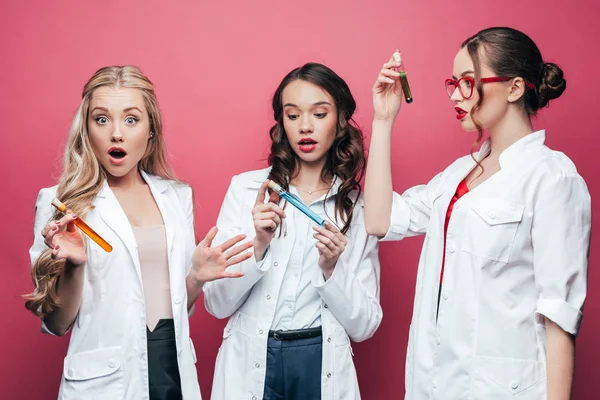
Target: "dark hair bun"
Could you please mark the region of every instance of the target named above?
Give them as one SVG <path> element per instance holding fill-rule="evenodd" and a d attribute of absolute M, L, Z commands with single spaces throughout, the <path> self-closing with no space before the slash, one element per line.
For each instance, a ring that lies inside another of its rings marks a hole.
<path fill-rule="evenodd" d="M 544 63 L 542 72 L 541 81 L 538 90 L 539 108 L 547 106 L 550 100 L 557 98 L 563 93 L 566 87 L 566 81 L 562 70 L 554 63 Z"/>

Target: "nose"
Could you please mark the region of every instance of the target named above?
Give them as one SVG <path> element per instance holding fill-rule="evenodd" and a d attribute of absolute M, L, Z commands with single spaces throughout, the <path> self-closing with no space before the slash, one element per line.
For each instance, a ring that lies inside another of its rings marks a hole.
<path fill-rule="evenodd" d="M 464 100 L 460 91 L 458 87 L 455 87 L 453 92 L 450 98 L 455 104 L 457 104 L 462 101 Z"/>
<path fill-rule="evenodd" d="M 300 126 L 300 133 L 312 133 L 314 129 L 314 128 L 311 117 L 301 117 Z"/>
<path fill-rule="evenodd" d="M 122 142 L 123 140 L 123 136 L 120 128 L 118 124 L 114 124 L 113 127 L 113 129 L 111 133 L 111 142 Z"/>

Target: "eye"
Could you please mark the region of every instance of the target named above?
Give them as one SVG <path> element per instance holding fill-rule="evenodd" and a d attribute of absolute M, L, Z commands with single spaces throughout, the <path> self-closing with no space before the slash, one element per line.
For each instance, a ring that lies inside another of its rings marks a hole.
<path fill-rule="evenodd" d="M 127 125 L 131 125 L 135 124 L 138 120 L 137 118 L 133 117 L 127 117 L 125 120 L 125 121 Z"/>
<path fill-rule="evenodd" d="M 327 115 L 327 113 L 316 113 L 313 115 L 319 119 L 325 118 Z"/>
<path fill-rule="evenodd" d="M 287 118 L 291 120 L 296 120 L 298 117 L 298 115 L 294 114 L 289 114 L 288 113 Z"/>
<path fill-rule="evenodd" d="M 100 116 L 95 118 L 96 122 L 101 125 L 104 125 L 108 123 L 108 119 L 107 118 L 103 116 Z"/>

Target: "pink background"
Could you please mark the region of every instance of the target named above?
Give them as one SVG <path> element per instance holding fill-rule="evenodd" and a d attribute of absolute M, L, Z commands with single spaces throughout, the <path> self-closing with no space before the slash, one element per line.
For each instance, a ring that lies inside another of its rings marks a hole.
<path fill-rule="evenodd" d="M 32 241 L 35 198 L 40 188 L 54 185 L 70 121 L 79 102 L 82 85 L 101 65 L 136 64 L 154 81 L 165 118 L 167 142 L 177 173 L 195 188 L 197 230 L 202 236 L 214 222 L 231 176 L 242 171 L 264 167 L 269 143 L 268 130 L 273 122 L 270 99 L 279 81 L 290 69 L 312 60 L 329 65 L 348 82 L 358 103 L 356 119 L 369 137 L 372 112 L 370 89 L 379 69 L 398 45 L 402 49 L 415 100 L 413 104 L 403 107 L 395 131 L 393 154 L 394 185 L 397 192 L 426 181 L 468 150 L 474 136 L 463 132 L 454 117 L 453 108 L 444 91 L 443 80 L 452 74 L 452 60 L 462 40 L 488 26 L 508 25 L 526 32 L 536 41 L 546 59 L 561 64 L 568 81 L 568 90 L 535 120 L 535 127 L 547 129 L 549 145 L 570 155 L 589 186 L 595 211 L 600 194 L 598 120 L 599 88 L 594 67 L 599 63 L 596 40 L 600 35 L 600 3 L 594 0 L 572 2 L 506 0 L 502 2 L 464 1 L 290 1 L 272 0 L 249 1 L 101 1 L 3 1 L 0 7 L 0 112 L 4 150 L 0 163 L 3 173 L 0 203 L 3 211 L 0 293 L 3 326 L 0 332 L 0 397 L 4 399 L 56 399 L 68 338 L 55 338 L 39 334 L 39 321 L 27 312 L 19 295 L 31 290 L 28 249 Z M 400 399 L 403 395 L 404 361 L 417 265 L 422 238 L 381 245 L 382 274 L 381 299 L 385 317 L 374 339 L 354 346 L 361 391 L 365 399 Z M 600 328 L 600 276 L 597 271 L 599 236 L 593 237 L 588 296 L 581 334 L 578 340 L 574 399 L 592 399 L 600 376 L 597 365 L 600 354 L 596 336 Z M 209 398 L 214 363 L 224 323 L 208 315 L 200 305 L 190 324 L 198 355 L 198 373 L 203 395 Z"/>

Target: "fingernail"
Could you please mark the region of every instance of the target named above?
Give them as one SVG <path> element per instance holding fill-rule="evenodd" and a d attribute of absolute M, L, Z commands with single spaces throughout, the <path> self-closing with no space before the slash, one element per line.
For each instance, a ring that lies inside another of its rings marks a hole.
<path fill-rule="evenodd" d="M 78 218 L 77 215 L 73 214 L 72 215 L 73 220 L 74 219 Z"/>

